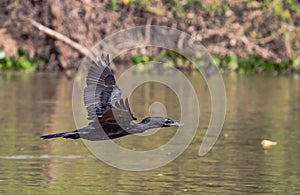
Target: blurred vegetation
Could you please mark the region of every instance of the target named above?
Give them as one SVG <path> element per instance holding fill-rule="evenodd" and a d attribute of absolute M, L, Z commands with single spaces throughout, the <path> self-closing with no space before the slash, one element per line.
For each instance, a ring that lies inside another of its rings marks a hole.
<path fill-rule="evenodd" d="M 259 56 L 238 57 L 238 56 L 234 54 L 229 55 L 224 57 L 213 55 L 211 56 L 214 63 L 221 70 L 227 72 L 235 72 L 243 74 L 248 73 L 268 73 L 279 74 L 281 73 L 286 74 L 295 73 L 299 73 L 300 69 L 300 63 L 299 59 L 295 58 L 291 58 L 280 63 L 278 63 L 270 59 L 266 59 Z M 143 64 L 149 62 L 154 61 L 158 61 L 162 63 L 166 66 L 172 66 L 180 69 L 187 70 L 197 70 L 197 67 L 190 61 L 183 56 L 173 51 L 167 50 L 163 50 L 157 55 L 141 55 L 143 54 L 136 55 L 131 58 L 131 62 L 135 65 L 138 65 L 141 70 L 143 69 Z M 27 71 L 32 71 L 36 70 L 37 66 L 43 65 L 47 62 L 42 57 L 38 56 L 31 58 L 28 53 L 23 49 L 21 47 L 18 51 L 18 57 L 16 58 L 10 56 L 6 56 L 4 51 L 0 48 L 0 70 L 3 71 L 11 70 L 18 71 L 24 70 Z"/>
<path fill-rule="evenodd" d="M 38 56 L 36 56 L 33 58 L 30 57 L 28 53 L 24 49 L 20 48 L 18 50 L 18 57 L 16 58 L 10 56 L 6 56 L 6 55 L 3 49 L 0 49 L 0 70 L 4 71 L 8 70 L 21 71 L 19 70 L 33 71 L 36 69 L 37 65 L 42 65 L 46 63 L 46 61 L 42 58 Z"/>
<path fill-rule="evenodd" d="M 257 72 L 288 73 L 299 72 L 300 48 L 300 4 L 298 0 L 243 0 L 239 1 L 229 0 L 213 0 L 209 1 L 193 0 L 182 1 L 178 0 L 117 0 L 91 1 L 75 1 L 71 0 L 59 1 L 51 0 L 35 1 L 2 0 L 0 4 L 0 31 L 0 47 L 6 53 L 5 57 L 1 57 L 1 70 L 19 70 L 23 69 L 50 70 L 76 70 L 83 56 L 82 54 L 60 40 L 51 37 L 30 25 L 24 18 L 30 18 L 64 35 L 90 49 L 95 43 L 111 34 L 130 27 L 149 24 L 154 25 L 161 25 L 176 28 L 189 34 L 204 45 L 219 67 L 223 70 L 235 71 L 241 73 Z M 121 63 L 131 61 L 136 64 L 148 61 L 170 59 L 164 63 L 184 69 L 193 70 L 193 66 L 178 54 L 159 50 L 155 53 L 143 52 L 135 50 L 119 58 Z M 29 55 L 19 55 L 18 48 L 23 48 Z M 39 59 L 34 56 L 45 56 Z"/>
<path fill-rule="evenodd" d="M 185 11 L 196 5 L 201 9 L 208 12 L 214 12 L 214 15 L 222 16 L 226 15 L 226 12 L 232 11 L 231 4 L 234 1 L 230 0 L 213 0 L 209 1 L 193 0 L 188 0 L 184 1 L 178 0 L 164 0 L 163 3 L 171 10 L 175 12 L 182 17 L 186 16 L 187 12 Z M 283 19 L 287 20 L 292 21 L 292 16 L 291 11 L 298 16 L 300 16 L 300 5 L 299 1 L 295 0 L 260 0 L 256 1 L 250 0 L 245 1 L 247 2 L 240 1 L 240 3 L 256 4 L 255 6 L 263 10 L 272 10 L 275 14 Z M 150 11 L 154 9 L 151 8 L 154 1 L 140 0 L 130 0 L 124 1 L 122 2 L 133 3 L 137 3 L 143 5 L 145 9 Z M 115 4 L 112 8 L 116 9 L 117 4 L 117 0 L 110 0 L 111 4 Z M 157 7 L 153 10 L 159 10 L 159 7 Z M 227 12 L 227 17 L 230 15 Z"/>
<path fill-rule="evenodd" d="M 300 60 L 294 57 L 279 63 L 272 60 L 263 58 L 260 56 L 255 56 L 239 57 L 235 54 L 231 54 L 224 57 L 213 55 L 211 57 L 215 65 L 223 72 L 235 72 L 240 74 L 257 73 L 271 73 L 275 75 L 280 74 L 284 74 L 299 73 L 300 69 Z M 137 55 L 131 58 L 132 63 L 141 67 L 138 68 L 142 69 L 143 63 L 154 61 L 158 61 L 162 62 L 165 66 L 173 66 L 180 69 L 189 70 L 197 70 L 197 67 L 190 61 L 181 55 L 175 52 L 171 51 L 162 51 L 159 55 L 155 55 L 150 56 L 146 55 Z"/>
<path fill-rule="evenodd" d="M 212 57 L 215 64 L 223 71 L 232 71 L 240 73 L 258 73 L 267 72 L 275 74 L 282 73 L 286 74 L 289 73 L 299 73 L 300 67 L 300 59 L 295 55 L 290 55 L 285 59 L 279 62 L 273 59 L 267 58 L 257 55 L 242 56 L 228 52 L 226 55 L 219 55 L 213 54 Z M 196 3 L 200 9 L 210 13 L 217 17 L 221 17 L 225 16 L 225 20 L 230 20 L 233 11 L 230 5 L 231 1 L 229 0 L 214 0 L 205 2 L 201 1 L 187 0 L 188 1 L 173 0 L 165 1 L 165 2 L 169 9 L 170 9 L 177 13 L 179 17 L 185 17 L 187 13 L 186 10 L 191 9 Z M 300 18 L 300 5 L 299 1 L 291 0 L 275 0 L 253 1 L 249 0 L 245 2 L 248 3 L 250 8 L 255 9 L 259 9 L 265 12 L 272 11 L 276 17 L 275 20 L 283 21 L 293 26 L 297 26 L 299 21 L 293 21 L 293 14 L 296 18 Z M 163 58 L 168 58 L 167 65 L 172 65 L 181 68 L 191 67 L 190 63 L 183 57 L 175 52 L 169 51 L 164 51 L 157 56 L 137 55 L 132 58 L 132 62 L 135 64 L 156 60 L 164 61 Z M 139 0 L 133 0 L 129 3 L 140 3 L 149 11 L 158 9 L 151 8 L 149 1 Z M 288 39 L 291 33 L 287 31 L 283 33 L 283 39 Z M 259 31 L 257 32 L 252 32 L 252 36 L 262 37 Z M 159 13 L 156 10 L 155 13 Z"/>
<path fill-rule="evenodd" d="M 222 57 L 212 56 L 214 62 L 221 70 L 226 71 L 233 71 L 239 73 L 271 73 L 277 75 L 283 73 L 281 74 L 299 73 L 300 68 L 300 64 L 299 59 L 295 58 L 292 58 L 279 63 L 276 62 L 272 60 L 263 58 L 260 56 L 251 56 L 239 58 L 239 57 L 233 54 L 232 54 L 225 57 Z"/>

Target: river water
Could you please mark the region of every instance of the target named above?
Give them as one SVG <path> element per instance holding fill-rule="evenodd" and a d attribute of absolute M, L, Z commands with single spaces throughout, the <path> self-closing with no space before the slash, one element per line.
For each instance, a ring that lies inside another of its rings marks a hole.
<path fill-rule="evenodd" d="M 64 75 L 53 73 L 0 73 L 0 194 L 250 194 L 254 193 L 269 194 L 300 194 L 300 122 L 300 85 L 299 76 L 242 76 L 234 74 L 223 75 L 227 96 L 227 107 L 225 124 L 217 142 L 209 153 L 202 157 L 198 156 L 198 151 L 210 119 L 210 100 L 209 91 L 201 75 L 193 74 L 188 76 L 189 80 L 195 85 L 201 108 L 201 116 L 197 133 L 189 147 L 177 158 L 165 166 L 150 171 L 127 171 L 112 167 L 94 157 L 81 140 L 68 140 L 64 139 L 40 140 L 39 135 L 76 129 L 72 111 L 72 93 L 73 81 L 67 79 Z M 149 105 L 156 100 L 166 105 L 167 111 L 174 119 L 178 110 L 178 101 L 172 96 L 169 88 L 159 85 L 145 85 L 136 90 L 130 99 L 133 113 L 140 119 L 148 114 Z M 115 141 L 126 148 L 144 150 L 154 148 L 168 141 L 173 134 L 174 130 L 158 131 L 149 137 L 129 136 Z M 261 141 L 265 139 L 273 141 L 278 145 L 266 148 L 262 147 Z"/>

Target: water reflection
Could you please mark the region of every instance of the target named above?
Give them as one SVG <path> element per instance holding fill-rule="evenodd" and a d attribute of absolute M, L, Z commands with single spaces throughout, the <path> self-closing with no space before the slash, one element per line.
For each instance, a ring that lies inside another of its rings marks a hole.
<path fill-rule="evenodd" d="M 44 73 L 33 74 L 1 73 L 0 82 L 0 194 L 63 194 L 93 194 L 97 193 L 110 194 L 157 194 L 176 193 L 180 194 L 243 193 L 285 193 L 290 194 L 299 192 L 300 188 L 299 148 L 300 142 L 300 87 L 299 76 L 283 77 L 250 76 L 224 75 L 228 101 L 225 125 L 220 138 L 212 150 L 204 157 L 197 156 L 200 144 L 209 123 L 210 111 L 210 99 L 209 92 L 201 76 L 195 74 L 188 77 L 195 86 L 201 108 L 201 115 L 200 124 L 197 134 L 189 148 L 178 158 L 170 164 L 152 171 L 140 172 L 133 172 L 123 171 L 109 166 L 94 158 L 85 147 L 80 140 L 69 140 L 59 139 L 46 141 L 38 139 L 41 134 L 58 132 L 75 128 L 71 108 L 72 81 L 66 79 L 63 75 Z M 141 86 L 137 89 L 130 99 L 134 113 L 139 119 L 149 114 L 149 106 L 156 101 L 163 103 L 166 107 L 169 116 L 175 119 L 181 114 L 177 106 L 179 102 L 171 90 L 160 84 L 150 83 Z M 173 131 L 158 131 L 149 137 L 135 136 L 130 136 L 119 139 L 118 144 L 133 149 L 150 149 L 164 143 L 173 135 Z M 264 150 L 259 143 L 263 139 L 269 139 L 277 141 L 278 145 Z M 153 89 L 160 92 L 153 94 Z"/>

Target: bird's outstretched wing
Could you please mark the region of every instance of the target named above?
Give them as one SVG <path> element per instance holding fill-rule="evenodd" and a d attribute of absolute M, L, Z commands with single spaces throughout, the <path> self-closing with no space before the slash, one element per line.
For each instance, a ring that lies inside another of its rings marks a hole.
<path fill-rule="evenodd" d="M 122 99 L 118 102 L 110 109 L 109 109 L 103 113 L 102 117 L 98 117 L 94 122 L 96 122 L 98 121 L 102 128 L 105 129 L 110 129 L 110 131 L 119 131 L 117 130 L 121 127 L 124 130 L 129 130 L 130 126 L 130 121 L 135 120 L 137 119 L 132 115 L 129 105 L 127 97 L 125 100 L 125 103 L 123 99 Z"/>
<path fill-rule="evenodd" d="M 109 56 L 104 56 L 102 53 L 101 58 L 97 57 L 95 62 L 93 61 L 88 73 L 86 81 L 87 86 L 84 91 L 84 102 L 88 112 L 88 120 L 94 120 L 97 118 L 102 118 L 105 113 L 113 112 L 114 115 L 120 115 L 117 113 L 122 113 L 124 119 L 131 119 L 130 121 L 135 119 L 131 112 L 129 106 L 128 101 L 126 98 L 125 103 L 121 97 L 121 91 L 116 84 L 115 78 L 112 70 L 110 66 Z M 105 117 L 109 118 L 109 113 Z"/>

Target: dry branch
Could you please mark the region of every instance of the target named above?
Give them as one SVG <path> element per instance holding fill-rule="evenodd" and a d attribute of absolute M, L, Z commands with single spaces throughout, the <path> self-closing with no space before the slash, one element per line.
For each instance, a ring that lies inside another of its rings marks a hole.
<path fill-rule="evenodd" d="M 35 27 L 41 31 L 52 37 L 61 41 L 62 41 L 76 50 L 83 55 L 88 57 L 93 60 L 95 60 L 95 56 L 96 57 L 94 53 L 82 45 L 72 40 L 66 36 L 45 26 L 41 24 L 30 18 L 27 18 L 28 21 Z M 116 68 L 115 65 L 111 63 L 111 67 L 115 72 Z"/>
<path fill-rule="evenodd" d="M 41 31 L 57 39 L 62 41 L 72 47 L 78 51 L 82 54 L 86 56 L 90 56 L 91 55 L 91 51 L 85 47 L 78 43 L 77 43 L 66 36 L 61 34 L 60 33 L 53 30 L 41 24 L 30 18 L 27 18 L 28 21 L 35 27 Z"/>

